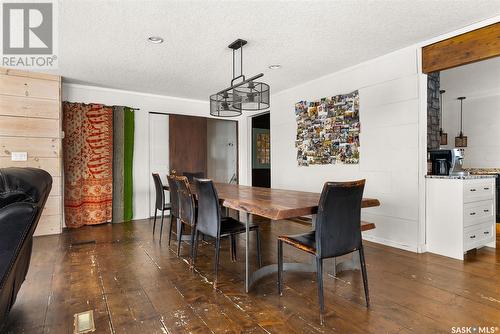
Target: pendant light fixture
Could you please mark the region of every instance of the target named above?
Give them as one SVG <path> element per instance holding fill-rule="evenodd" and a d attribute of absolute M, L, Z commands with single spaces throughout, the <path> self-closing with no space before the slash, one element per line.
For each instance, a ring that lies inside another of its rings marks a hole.
<path fill-rule="evenodd" d="M 270 88 L 268 84 L 254 80 L 263 77 L 263 72 L 247 79 L 243 73 L 243 46 L 247 44 L 246 40 L 238 39 L 228 46 L 232 50 L 233 56 L 233 77 L 229 87 L 222 90 L 217 93 L 210 96 L 210 113 L 212 116 L 225 117 L 233 117 L 241 115 L 243 111 L 256 111 L 269 109 L 270 103 Z M 235 59 L 237 50 L 240 50 L 240 70 L 238 76 L 236 76 Z"/>
<path fill-rule="evenodd" d="M 235 97 L 234 94 L 226 91 L 226 92 L 215 94 L 210 96 L 210 113 L 212 116 L 223 117 L 232 117 L 241 116 L 242 112 L 238 104 L 238 108 L 235 107 L 235 101 L 239 101 L 238 97 Z"/>
<path fill-rule="evenodd" d="M 440 120 L 439 118 L 440 125 L 440 132 L 439 130 L 440 136 L 440 145 L 447 145 L 447 133 L 443 132 L 442 126 L 443 122 L 443 114 L 444 116 L 443 109 L 443 94 L 447 91 L 443 90 L 441 90 L 439 91 L 440 95 Z"/>
<path fill-rule="evenodd" d="M 463 133 L 463 100 L 467 98 L 465 97 L 459 97 L 456 99 L 460 100 L 460 131 L 459 136 L 455 137 L 455 147 L 467 147 L 467 136 L 464 136 Z"/>

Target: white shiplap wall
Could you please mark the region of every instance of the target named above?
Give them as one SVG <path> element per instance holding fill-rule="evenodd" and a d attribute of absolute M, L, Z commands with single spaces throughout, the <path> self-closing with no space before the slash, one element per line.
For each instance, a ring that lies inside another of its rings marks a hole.
<path fill-rule="evenodd" d="M 418 180 L 419 152 L 418 142 L 419 134 L 419 78 L 417 62 L 417 48 L 409 47 L 345 70 L 318 79 L 276 94 L 272 96 L 271 128 L 272 166 L 272 187 L 320 192 L 324 182 L 334 180 L 339 181 L 366 178 L 365 197 L 377 197 L 383 203 L 379 208 L 363 209 L 363 219 L 375 223 L 378 227 L 374 230 L 366 233 L 364 238 L 417 252 L 418 245 L 419 197 Z M 350 92 L 357 89 L 360 95 L 361 147 L 359 165 L 328 165 L 301 167 L 297 166 L 295 146 L 296 124 L 294 109 L 295 102 L 302 100 L 310 100 Z"/>

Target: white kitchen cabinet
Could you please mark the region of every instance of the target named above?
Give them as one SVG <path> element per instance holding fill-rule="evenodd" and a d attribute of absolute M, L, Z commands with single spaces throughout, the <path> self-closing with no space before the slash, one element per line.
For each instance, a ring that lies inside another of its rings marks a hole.
<path fill-rule="evenodd" d="M 427 251 L 461 260 L 463 260 L 465 251 L 486 246 L 495 247 L 495 222 L 496 218 L 495 207 L 495 176 L 475 176 L 457 177 L 427 176 L 426 181 L 426 235 Z"/>

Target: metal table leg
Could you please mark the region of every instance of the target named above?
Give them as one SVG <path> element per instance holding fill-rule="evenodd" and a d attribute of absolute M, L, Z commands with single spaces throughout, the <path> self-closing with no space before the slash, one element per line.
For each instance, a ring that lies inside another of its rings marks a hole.
<path fill-rule="evenodd" d="M 249 247 L 249 235 L 250 213 L 246 213 L 246 237 L 245 260 L 245 291 L 248 293 L 251 287 L 255 282 L 268 275 L 278 272 L 278 264 L 272 264 L 264 266 L 255 271 L 251 272 L 250 270 Z M 311 263 L 283 263 L 283 271 L 310 272 L 316 272 L 316 262 L 312 261 Z"/>
<path fill-rule="evenodd" d="M 257 281 L 264 277 L 278 272 L 278 264 L 271 264 L 260 268 L 252 273 L 250 279 L 250 287 Z M 316 272 L 316 264 L 311 262 L 310 264 L 306 263 L 283 263 L 283 271 L 305 272 L 310 273 Z"/>
<path fill-rule="evenodd" d="M 245 248 L 245 290 L 247 294 L 254 283 L 264 277 L 278 272 L 278 264 L 272 264 L 264 266 L 255 271 L 251 271 L 250 267 L 249 248 L 249 235 L 250 213 L 246 213 L 246 221 L 245 223 L 246 229 L 245 233 L 246 237 Z M 339 261 L 334 258 L 334 269 L 333 276 L 340 271 L 349 270 L 360 270 L 360 265 L 359 252 L 353 253 L 352 260 L 347 260 Z M 307 272 L 312 273 L 317 271 L 316 263 L 313 257 L 311 263 L 283 263 L 283 271 Z M 315 225 L 316 215 L 312 215 L 312 226 L 314 230 Z"/>
<path fill-rule="evenodd" d="M 335 276 L 335 274 L 342 271 L 351 270 L 360 270 L 361 268 L 359 253 L 359 251 L 355 251 L 352 255 L 351 259 L 347 259 L 342 261 L 336 261 L 336 263 L 334 263 L 334 271 L 333 275 Z"/>
<path fill-rule="evenodd" d="M 249 263 L 249 231 L 250 217 L 250 213 L 247 212 L 246 216 L 246 220 L 245 227 L 246 225 L 245 237 L 246 241 L 244 242 L 246 243 L 245 248 L 245 290 L 248 294 L 252 279 L 250 272 Z"/>

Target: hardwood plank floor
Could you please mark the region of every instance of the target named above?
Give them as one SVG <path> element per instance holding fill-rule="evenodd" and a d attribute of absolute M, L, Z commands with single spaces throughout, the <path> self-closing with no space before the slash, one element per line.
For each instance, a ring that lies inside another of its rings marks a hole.
<path fill-rule="evenodd" d="M 97 333 L 371 333 L 451 333 L 453 327 L 476 326 L 492 327 L 491 333 L 500 333 L 500 249 L 484 248 L 469 254 L 464 262 L 430 254 L 417 254 L 365 241 L 369 283 L 372 305 L 369 310 L 365 308 L 362 281 L 359 271 L 344 272 L 335 277 L 330 274 L 325 275 L 326 326 L 319 326 L 319 320 L 315 274 L 285 273 L 285 291 L 282 297 L 278 296 L 274 275 L 262 279 L 248 295 L 244 291 L 244 236 L 238 238 L 239 257 L 236 263 L 230 261 L 228 240 L 222 242 L 219 289 L 212 289 L 214 244 L 202 241 L 195 270 L 191 271 L 188 263 L 189 245 L 183 245 L 181 258 L 175 257 L 176 242 L 169 249 L 165 235 L 163 245 L 158 243 L 158 234 L 152 236 L 152 221 L 145 220 L 120 224 L 95 226 L 66 231 L 61 236 L 35 237 L 30 270 L 3 333 L 73 333 L 73 314 L 93 309 Z M 276 263 L 276 236 L 283 233 L 298 233 L 308 230 L 308 226 L 297 222 L 281 221 L 273 223 L 257 220 L 262 228 L 264 264 Z M 285 246 L 284 253 L 288 261 L 309 261 L 311 256 Z M 251 235 L 252 249 L 256 242 Z M 326 270 L 331 273 L 331 261 Z"/>

